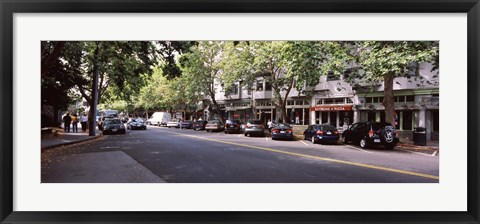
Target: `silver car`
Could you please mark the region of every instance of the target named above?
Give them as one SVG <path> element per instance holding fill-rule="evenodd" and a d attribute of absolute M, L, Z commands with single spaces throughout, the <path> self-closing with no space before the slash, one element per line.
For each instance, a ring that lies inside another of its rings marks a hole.
<path fill-rule="evenodd" d="M 265 125 L 263 124 L 261 120 L 249 120 L 245 126 L 244 136 L 258 135 L 265 136 Z"/>

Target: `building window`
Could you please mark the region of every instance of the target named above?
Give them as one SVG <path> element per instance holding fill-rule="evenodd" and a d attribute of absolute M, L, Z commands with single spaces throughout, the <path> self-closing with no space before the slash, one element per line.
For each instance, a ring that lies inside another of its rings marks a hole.
<path fill-rule="evenodd" d="M 256 83 L 256 91 L 263 91 L 263 80 L 257 80 Z"/>
<path fill-rule="evenodd" d="M 272 87 L 271 82 L 267 81 L 265 83 L 265 90 L 268 91 L 272 91 Z"/>
<path fill-rule="evenodd" d="M 291 106 L 294 105 L 294 101 L 292 100 L 287 100 L 287 105 Z"/>
<path fill-rule="evenodd" d="M 327 81 L 330 81 L 339 80 L 339 77 L 334 74 L 333 72 L 329 72 L 327 75 Z"/>
<path fill-rule="evenodd" d="M 237 95 L 238 93 L 238 84 L 234 84 L 226 90 L 226 95 Z"/>
<path fill-rule="evenodd" d="M 346 104 L 353 104 L 353 100 L 350 98 L 346 98 Z"/>
<path fill-rule="evenodd" d="M 323 104 L 333 104 L 334 102 L 334 100 L 332 99 L 323 99 Z"/>
<path fill-rule="evenodd" d="M 408 95 L 410 96 L 406 96 L 406 102 L 414 102 L 414 98 L 416 98 L 412 95 Z"/>

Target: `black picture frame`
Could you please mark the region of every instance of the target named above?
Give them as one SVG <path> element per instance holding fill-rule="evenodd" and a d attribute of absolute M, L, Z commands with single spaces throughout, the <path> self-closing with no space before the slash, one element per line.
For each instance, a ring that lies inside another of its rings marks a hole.
<path fill-rule="evenodd" d="M 477 129 L 480 125 L 478 119 L 480 95 L 478 89 L 480 85 L 479 78 L 479 23 L 480 5 L 478 0 L 386 0 L 382 1 L 374 0 L 306 0 L 302 1 L 286 0 L 235 0 L 231 1 L 209 0 L 145 0 L 141 1 L 129 0 L 82 0 L 0 0 L 1 19 L 2 23 L 0 29 L 2 54 L 0 64 L 1 71 L 0 80 L 1 85 L 0 94 L 1 103 L 0 122 L 1 165 L 0 170 L 0 220 L 4 223 L 253 223 L 420 223 L 479 223 L 479 163 L 480 159 L 478 151 L 479 134 Z M 27 212 L 13 211 L 13 131 L 13 98 L 13 13 L 83 13 L 125 13 L 129 12 L 140 13 L 177 13 L 248 13 L 368 13 L 468 13 L 468 122 L 467 126 L 468 144 L 468 211 L 464 212 L 270 212 Z"/>

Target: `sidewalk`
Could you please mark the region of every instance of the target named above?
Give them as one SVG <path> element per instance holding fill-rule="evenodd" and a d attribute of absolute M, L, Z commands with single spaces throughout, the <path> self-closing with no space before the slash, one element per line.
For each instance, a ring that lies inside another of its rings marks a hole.
<path fill-rule="evenodd" d="M 57 128 L 51 128 L 52 134 L 44 135 L 44 129 L 42 129 L 41 150 L 42 152 L 48 149 L 54 148 L 56 147 L 68 145 L 81 142 L 99 138 L 101 136 L 100 132 L 96 129 L 96 136 L 89 136 L 88 129 L 86 132 L 82 132 L 79 130 L 81 132 L 74 133 L 76 132 L 70 132 L 64 133 L 63 129 Z"/>
<path fill-rule="evenodd" d="M 408 141 L 402 140 L 397 144 L 396 149 L 413 151 L 433 155 L 431 154 L 439 155 L 439 141 L 427 141 L 427 142 L 426 146 L 424 146 L 414 145 L 413 141 Z M 303 140 L 304 136 L 303 135 L 295 134 L 294 137 L 298 140 Z M 340 138 L 339 143 L 339 144 L 343 144 L 341 139 Z"/>

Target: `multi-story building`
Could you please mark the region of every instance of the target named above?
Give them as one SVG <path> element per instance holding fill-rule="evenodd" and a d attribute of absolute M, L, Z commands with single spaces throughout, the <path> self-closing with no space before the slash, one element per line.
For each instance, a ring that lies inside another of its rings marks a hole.
<path fill-rule="evenodd" d="M 383 104 L 383 83 L 367 83 L 361 82 L 353 85 L 344 81 L 344 75 L 339 77 L 331 74 L 319 77 L 319 83 L 311 89 L 311 94 L 307 95 L 300 94 L 294 87 L 287 98 L 286 107 L 289 123 L 297 125 L 304 125 L 324 123 L 329 123 L 336 126 L 339 130 L 343 130 L 353 123 L 363 121 L 385 121 L 385 116 Z M 439 133 L 439 98 L 438 71 L 432 71 L 432 65 L 427 63 L 418 64 L 414 72 L 405 77 L 397 77 L 394 81 L 394 88 L 396 119 L 396 127 L 402 138 L 411 138 L 415 127 L 425 127 L 427 131 L 427 139 L 438 139 Z M 258 77 L 255 83 L 247 83 L 237 82 L 225 92 L 223 87 L 217 88 L 216 100 L 219 104 L 225 119 L 236 119 L 244 121 L 251 119 L 262 119 L 265 123 L 269 120 L 277 121 L 279 117 L 277 113 L 272 93 L 272 86 L 262 77 Z M 211 110 L 204 113 L 211 114 Z"/>

